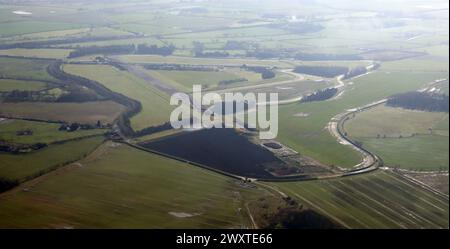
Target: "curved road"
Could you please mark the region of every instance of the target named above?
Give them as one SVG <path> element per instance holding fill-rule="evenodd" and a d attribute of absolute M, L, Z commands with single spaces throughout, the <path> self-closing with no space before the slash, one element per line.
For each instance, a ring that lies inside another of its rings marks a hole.
<path fill-rule="evenodd" d="M 377 169 L 384 164 L 379 157 L 358 145 L 347 137 L 342 130 L 344 123 L 349 116 L 355 113 L 363 111 L 385 103 L 386 103 L 387 99 L 382 99 L 384 100 L 377 101 L 358 108 L 348 110 L 345 112 L 337 115 L 328 123 L 327 128 L 331 135 L 335 137 L 340 144 L 351 146 L 353 149 L 361 154 L 363 159 L 360 163 L 354 166 L 353 169 L 345 173 L 344 172 L 344 176 L 360 174 L 369 172 Z"/>

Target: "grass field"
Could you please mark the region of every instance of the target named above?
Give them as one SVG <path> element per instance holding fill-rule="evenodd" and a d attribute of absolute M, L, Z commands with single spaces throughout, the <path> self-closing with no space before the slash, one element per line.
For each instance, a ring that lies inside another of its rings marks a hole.
<path fill-rule="evenodd" d="M 357 140 L 362 142 L 365 148 L 381 157 L 386 165 L 390 167 L 398 167 L 413 170 L 448 170 L 449 166 L 449 149 L 448 136 L 432 135 L 421 135 L 417 136 L 399 139 L 399 138 L 378 139 L 374 138 L 361 138 Z"/>
<path fill-rule="evenodd" d="M 62 45 L 54 45 L 54 47 L 65 46 L 80 46 L 103 45 L 112 45 L 117 43 L 114 42 L 118 42 L 117 44 L 130 44 L 125 40 L 116 40 L 102 41 L 92 42 L 70 43 L 69 38 L 79 38 L 88 36 L 91 37 L 108 37 L 126 35 L 130 35 L 130 33 L 106 27 L 93 27 L 87 28 L 68 29 L 62 30 L 50 31 L 31 33 L 0 38 L 0 42 L 9 43 L 26 42 L 31 40 L 36 41 L 46 41 L 60 39 L 67 39 L 69 43 Z M 148 38 L 149 41 L 153 39 Z"/>
<path fill-rule="evenodd" d="M 0 55 L 10 56 L 29 57 L 41 58 L 54 59 L 62 59 L 67 57 L 72 50 L 66 49 L 10 49 L 8 50 L 0 50 Z"/>
<path fill-rule="evenodd" d="M 383 106 L 379 106 L 372 109 L 359 113 L 353 118 L 345 122 L 344 128 L 352 139 L 363 143 L 365 148 L 381 157 L 386 165 L 390 167 L 398 167 L 416 170 L 431 170 L 448 169 L 449 165 L 448 147 L 448 136 L 449 132 L 448 117 L 448 113 L 438 113 L 408 110 Z"/>
<path fill-rule="evenodd" d="M 0 79 L 0 92 L 6 92 L 15 90 L 26 91 L 39 91 L 43 90 L 47 88 L 47 84 L 43 82 L 35 81 L 27 81 L 8 79 Z"/>
<path fill-rule="evenodd" d="M 61 38 L 69 36 L 73 36 L 80 35 L 88 33 L 89 29 L 90 28 L 82 28 L 78 29 L 71 29 L 52 31 L 41 32 L 33 33 L 29 33 L 21 35 L 17 35 L 12 37 L 4 38 L 3 39 L 9 42 L 14 42 L 28 40 L 37 40 Z"/>
<path fill-rule="evenodd" d="M 54 124 L 50 123 L 29 121 L 21 120 L 7 120 L 0 123 L 0 139 L 8 142 L 25 144 L 42 143 L 54 143 L 54 142 L 72 139 L 80 137 L 89 136 L 106 132 L 106 130 L 97 129 L 87 130 L 78 130 L 73 132 L 61 131 L 57 130 L 60 128 L 60 124 Z M 24 131 L 26 130 L 31 130 L 34 134 L 27 136 L 18 136 L 17 133 L 19 131 Z"/>
<path fill-rule="evenodd" d="M 184 1 L 174 0 L 92 1 L 87 4 L 78 0 L 62 1 L 0 1 L 0 71 L 0 96 L 11 90 L 40 91 L 57 96 L 77 90 L 44 81 L 58 81 L 47 73 L 47 66 L 57 60 L 63 60 L 65 72 L 94 80 L 113 91 L 140 102 L 143 110 L 129 119 L 135 131 L 167 122 L 174 107 L 169 105 L 170 91 L 192 92 L 192 84 L 200 84 L 209 91 L 227 92 L 231 89 L 242 92 L 278 93 L 281 100 L 291 99 L 339 84 L 339 94 L 330 100 L 279 105 L 278 142 L 321 164 L 350 169 L 361 161 L 361 154 L 347 145 L 342 145 L 327 131 L 327 125 L 337 115 L 399 93 L 434 87 L 435 92 L 449 94 L 448 80 L 437 83 L 432 81 L 449 78 L 449 46 L 448 3 L 443 0 L 392 1 L 388 0 L 366 1 L 311 1 L 277 0 Z M 0 179 L 20 180 L 21 185 L 0 195 L 0 228 L 251 228 L 266 223 L 286 205 L 298 204 L 316 211 L 349 228 L 449 228 L 449 198 L 435 194 L 384 168 L 366 174 L 333 179 L 296 182 L 263 182 L 245 183 L 213 172 L 137 149 L 128 145 L 105 140 L 105 136 L 83 137 L 108 131 L 99 129 L 73 132 L 58 131 L 59 124 L 17 120 L 23 118 L 96 124 L 112 124 L 125 110 L 124 106 L 109 100 L 83 103 L 29 102 L 3 103 L 0 98 L 0 117 L 6 116 L 14 119 L 0 119 L 0 139 L 18 143 L 49 142 L 48 147 L 26 154 L 0 153 Z M 357 114 L 343 126 L 351 139 L 361 142 L 364 148 L 382 158 L 386 166 L 421 171 L 449 170 L 449 114 L 413 111 L 380 106 Z M 77 47 L 140 44 L 161 46 L 175 45 L 176 49 L 170 56 L 129 54 L 125 55 L 100 55 L 110 62 L 120 60 L 129 71 L 107 65 L 80 63 L 96 61 L 97 54 L 67 59 L 68 54 Z M 300 65 L 353 67 L 370 65 L 376 61 L 382 66 L 369 74 L 346 80 L 342 86 L 337 78 L 322 81 L 321 77 L 303 75 L 302 79 L 287 71 Z M 215 66 L 220 72 L 143 70 L 145 64 L 174 64 Z M 448 173 L 414 172 L 429 178 L 424 182 L 448 187 Z M 130 143 L 161 139 L 176 134 L 178 130 L 168 130 L 136 138 L 123 138 Z M 268 67 L 276 73 L 275 79 L 263 80 L 260 74 L 240 69 L 243 65 Z M 198 58 L 194 52 L 201 47 L 204 52 L 230 53 L 226 58 Z M 200 159 L 208 159 L 212 146 L 195 146 L 197 139 L 192 140 Z M 205 136 L 205 143 L 226 143 L 227 139 Z M 245 78 L 249 81 L 219 85 L 220 81 Z M 240 151 L 233 157 L 223 161 L 253 155 Z M 17 136 L 17 131 L 33 130 L 31 136 Z M 165 93 L 153 85 L 168 84 Z M 298 60 L 301 54 L 317 61 Z M 299 221 L 289 213 L 287 222 Z M 173 144 L 180 145 L 186 140 L 173 140 Z M 243 163 L 232 163 L 233 167 L 244 167 Z M 285 194 L 295 200 L 281 199 Z"/>
<path fill-rule="evenodd" d="M 150 44 L 160 46 L 166 45 L 163 42 L 155 38 L 151 37 L 146 37 L 144 38 L 139 38 L 119 39 L 113 40 L 95 41 L 76 43 L 71 43 L 60 45 L 55 46 L 57 47 L 61 46 L 68 47 L 66 46 L 73 47 L 81 47 L 96 46 L 100 46 L 121 45 L 125 45 L 136 44 L 134 45 L 143 44 Z M 110 35 L 114 35 L 115 31 L 108 34 Z M 124 34 L 126 34 L 125 31 Z M 130 35 L 129 32 L 128 35 Z"/>
<path fill-rule="evenodd" d="M 443 135 L 445 136 L 449 136 L 449 117 L 448 115 L 442 119 L 432 127 L 433 131 L 433 134 Z"/>
<path fill-rule="evenodd" d="M 268 93 L 266 94 L 274 93 L 278 93 L 279 100 L 287 100 L 300 97 L 300 96 L 304 96 L 314 92 L 317 90 L 325 88 L 329 86 L 329 84 L 322 81 L 320 82 L 306 80 L 304 81 L 299 81 L 291 83 L 266 87 L 264 86 L 259 87 L 255 86 L 254 88 L 242 91 L 243 95 L 248 92 L 261 93 Z"/>
<path fill-rule="evenodd" d="M 398 138 L 399 136 L 408 137 L 417 133 L 420 134 L 430 134 L 429 128 L 432 128 L 443 120 L 448 119 L 448 113 L 442 113 L 418 111 L 389 107 L 384 105 L 382 106 L 378 106 L 372 109 L 356 114 L 356 116 L 345 122 L 345 129 L 351 137 L 359 138 L 370 137 L 375 138 L 379 135 L 381 137 L 393 137 Z"/>
<path fill-rule="evenodd" d="M 299 152 L 317 159 L 326 164 L 332 164 L 344 167 L 349 167 L 358 164 L 360 158 L 358 154 L 349 147 L 337 143 L 335 138 L 331 136 L 325 128 L 332 117 L 349 109 L 358 107 L 387 97 L 393 94 L 418 89 L 427 83 L 436 79 L 446 77 L 448 73 L 420 73 L 398 72 L 394 73 L 376 72 L 354 80 L 354 84 L 348 87 L 340 99 L 332 101 L 328 101 L 300 104 L 292 104 L 280 107 L 279 112 L 279 135 L 278 140 Z M 308 113 L 309 117 L 296 117 L 297 113 Z"/>
<path fill-rule="evenodd" d="M 387 62 L 382 65 L 381 70 L 390 71 L 395 71 L 416 72 L 424 71 L 431 72 L 448 72 L 449 64 L 449 60 L 434 60 L 429 57 L 425 56 L 416 58 Z"/>
<path fill-rule="evenodd" d="M 222 88 L 227 87 L 233 87 L 242 85 L 259 84 L 275 81 L 280 81 L 288 78 L 289 75 L 278 73 L 274 79 L 263 80 L 260 74 L 236 68 L 227 68 L 223 70 L 211 72 L 189 71 L 179 71 L 157 70 L 147 70 L 148 74 L 155 78 L 172 85 L 179 90 L 191 93 L 193 85 L 198 84 L 202 85 L 204 89 L 213 89 L 218 87 Z M 237 79 L 247 79 L 247 81 L 228 84 L 224 85 L 220 85 L 220 81 L 235 80 Z"/>
<path fill-rule="evenodd" d="M 22 21 L 20 22 L 4 23 L 0 23 L 0 36 L 4 36 L 4 37 L 24 34 L 35 33 L 39 32 L 52 31 L 69 29 L 73 29 L 81 27 L 81 25 L 66 23 L 53 22 L 33 21 Z"/>
<path fill-rule="evenodd" d="M 120 60 L 121 60 L 127 63 L 141 63 L 139 64 L 152 63 L 182 64 L 199 65 L 212 65 L 235 66 L 242 66 L 243 64 L 255 66 L 265 66 L 269 67 L 276 66 L 282 68 L 291 68 L 293 67 L 291 63 L 277 60 L 268 60 L 246 59 L 220 59 L 198 58 L 191 57 L 171 56 L 165 56 L 167 57 L 152 55 L 125 55 L 119 56 Z"/>
<path fill-rule="evenodd" d="M 126 109 L 121 105 L 111 101 L 99 101 L 97 102 L 71 103 L 44 103 L 40 102 L 34 103 L 30 102 L 14 103 L 1 103 L 0 108 L 0 115 L 7 117 L 18 118 L 24 118 L 42 120 L 74 122 L 92 124 L 96 124 L 99 120 L 104 124 L 111 123 Z"/>
<path fill-rule="evenodd" d="M 104 65 L 77 65 L 69 64 L 64 66 L 64 70 L 69 73 L 88 78 L 99 82 L 111 90 L 125 95 L 140 102 L 141 102 L 143 109 L 139 114 L 131 118 L 131 124 L 133 129 L 140 130 L 151 126 L 155 126 L 169 121 L 170 115 L 172 108 L 169 103 L 169 96 L 162 92 L 154 88 L 148 83 L 141 79 L 127 72 L 119 70 L 113 67 Z"/>
<path fill-rule="evenodd" d="M 202 85 L 202 88 L 207 89 L 219 85 L 220 81 L 227 80 L 234 80 L 239 78 L 237 76 L 226 72 L 208 72 L 186 71 L 177 71 L 155 70 L 148 70 L 149 74 L 154 77 L 164 82 L 169 82 L 173 85 L 178 89 L 189 92 L 192 91 L 192 86 L 196 84 Z"/>
<path fill-rule="evenodd" d="M 53 78 L 47 73 L 46 68 L 52 62 L 45 60 L 36 60 L 24 59 L 10 58 L 0 57 L 0 75 L 5 77 L 16 78 L 24 78 L 38 80 L 53 80 Z"/>
<path fill-rule="evenodd" d="M 0 154 L 0 177 L 15 180 L 24 181 L 52 170 L 53 168 L 61 166 L 67 163 L 82 159 L 84 157 L 93 151 L 96 147 L 100 145 L 105 138 L 101 136 L 67 142 L 67 143 L 51 145 L 49 147 L 33 152 L 22 155 L 6 154 Z"/>
<path fill-rule="evenodd" d="M 449 224 L 449 207 L 448 198 L 439 197 L 412 184 L 408 181 L 390 173 L 378 171 L 374 173 L 358 176 L 332 180 L 290 183 L 276 183 L 270 184 L 307 206 L 327 215 L 343 225 L 352 228 L 447 228 Z"/>
<path fill-rule="evenodd" d="M 62 169 L 36 180 L 25 184 L 19 188 L 0 195 L 0 227 L 61 228 L 221 228 L 241 228 L 252 226 L 244 204 L 266 192 L 264 190 L 240 187 L 233 179 L 134 149 L 125 145 L 107 143 L 87 158 L 75 165 Z M 29 192 L 20 191 L 24 188 L 29 188 Z"/>

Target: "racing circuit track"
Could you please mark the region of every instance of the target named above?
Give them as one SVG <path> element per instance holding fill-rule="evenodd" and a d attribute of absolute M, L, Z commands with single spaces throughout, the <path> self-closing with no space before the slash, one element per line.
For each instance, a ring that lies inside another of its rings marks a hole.
<path fill-rule="evenodd" d="M 128 137 L 120 129 L 119 134 L 121 138 L 120 142 L 125 143 L 135 148 L 186 163 L 217 172 L 234 178 L 253 181 L 274 182 L 279 181 L 288 182 L 335 178 L 367 173 L 375 170 L 383 165 L 382 159 L 358 145 L 344 135 L 342 131 L 343 124 L 348 116 L 361 111 L 368 109 L 386 102 L 385 99 L 361 107 L 349 110 L 334 117 L 326 127 L 332 136 L 336 137 L 337 141 L 344 145 L 350 146 L 361 154 L 363 159 L 362 162 L 356 165 L 350 170 L 343 170 L 342 173 L 337 173 L 321 177 L 305 176 L 293 176 L 276 179 L 250 179 L 236 175 L 221 171 L 215 170 L 210 167 L 165 154 L 150 150 L 129 142 Z M 284 69 L 283 72 L 293 75 L 293 79 L 274 82 L 252 86 L 231 88 L 231 91 L 273 86 L 286 84 L 303 80 L 304 76 Z M 131 73 L 147 81 L 154 86 L 167 93 L 173 93 L 174 89 L 163 82 L 143 77 L 135 67 L 128 66 L 121 64 Z M 279 101 L 278 104 L 288 104 L 300 101 L 303 96 L 290 99 Z M 339 88 L 345 88 L 344 82 L 338 78 Z M 77 81 L 84 80 L 90 83 L 97 83 L 77 76 Z M 135 112 L 128 110 L 129 113 L 125 114 L 126 118 L 130 118 Z M 70 75 L 60 70 L 59 73 L 64 73 L 64 76 Z M 55 68 L 61 69 L 57 62 Z M 124 96 L 116 94 L 123 98 Z M 257 103 L 260 104 L 268 104 L 266 103 Z M 96 86 L 101 84 L 94 84 Z M 113 94 L 109 91 L 106 92 Z M 125 99 L 131 101 L 131 99 Z M 119 122 L 119 126 L 122 126 Z"/>

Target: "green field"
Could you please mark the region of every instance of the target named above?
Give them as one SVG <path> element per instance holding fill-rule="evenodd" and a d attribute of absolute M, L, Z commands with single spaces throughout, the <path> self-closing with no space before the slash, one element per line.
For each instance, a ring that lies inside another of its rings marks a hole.
<path fill-rule="evenodd" d="M 0 38 L 0 41 L 7 43 L 26 42 L 31 40 L 36 41 L 47 41 L 61 39 L 67 39 L 69 44 L 59 45 L 54 45 L 55 48 L 62 46 L 66 47 L 69 46 L 79 46 L 106 45 L 112 45 L 113 43 L 122 41 L 121 45 L 122 44 L 129 44 L 126 39 L 124 40 L 118 40 L 83 42 L 72 44 L 70 42 L 70 38 L 93 37 L 110 37 L 115 36 L 130 35 L 130 33 L 106 27 L 93 27 L 89 28 L 81 28 L 50 31 L 31 33 Z"/>
<path fill-rule="evenodd" d="M 207 90 L 207 89 L 211 90 L 217 88 L 225 88 L 246 85 L 260 84 L 274 82 L 289 79 L 290 75 L 278 73 L 274 79 L 263 80 L 260 74 L 236 68 L 225 68 L 227 69 L 212 72 L 192 71 L 180 71 L 158 70 L 147 70 L 147 73 L 153 77 L 165 83 L 170 84 L 179 90 L 191 93 L 193 85 L 198 84 L 202 85 L 203 89 Z M 234 80 L 237 79 L 245 79 L 248 81 L 238 82 L 224 85 L 220 85 L 221 81 Z"/>
<path fill-rule="evenodd" d="M 433 72 L 448 72 L 449 64 L 449 60 L 434 60 L 429 57 L 421 57 L 417 58 L 401 60 L 389 62 L 384 63 L 381 68 L 382 70 L 389 71 L 397 71 L 418 72 L 422 71 Z"/>
<path fill-rule="evenodd" d="M 432 127 L 433 131 L 433 134 L 444 135 L 449 136 L 449 116 L 447 113 L 447 116 L 442 119 Z"/>
<path fill-rule="evenodd" d="M 362 142 L 365 148 L 381 157 L 386 165 L 390 167 L 398 167 L 416 170 L 431 170 L 448 169 L 449 165 L 448 147 L 448 136 L 449 132 L 448 117 L 448 113 L 438 113 L 408 110 L 397 108 L 387 107 L 383 105 L 357 114 L 355 117 L 345 122 L 344 127 L 345 131 L 356 141 Z"/>
<path fill-rule="evenodd" d="M 291 68 L 293 67 L 291 63 L 277 60 L 268 60 L 246 59 L 220 59 L 198 58 L 192 57 L 170 56 L 162 57 L 164 56 L 148 55 L 126 55 L 117 57 L 122 61 L 129 63 L 141 63 L 139 64 L 154 63 L 180 64 L 201 65 L 212 65 L 235 66 L 242 66 L 243 64 L 255 66 L 276 66 L 282 68 Z"/>
<path fill-rule="evenodd" d="M 101 144 L 104 139 L 101 135 L 97 137 L 89 138 L 68 142 L 61 144 L 50 145 L 49 147 L 36 151 L 22 155 L 6 154 L 0 154 L 0 177 L 13 180 L 23 181 L 32 179 L 37 176 L 48 172 L 54 169 L 54 168 L 62 166 L 70 162 L 74 162 L 83 158 L 94 150 L 98 146 Z"/>
<path fill-rule="evenodd" d="M 3 77 L 16 78 L 22 78 L 38 80 L 55 80 L 47 73 L 46 68 L 52 62 L 45 60 L 36 60 L 24 59 L 10 58 L 0 57 L 0 73 Z"/>
<path fill-rule="evenodd" d="M 52 143 L 60 141 L 99 134 L 105 133 L 105 130 L 98 129 L 86 130 L 78 130 L 73 132 L 61 131 L 57 130 L 62 126 L 59 124 L 41 122 L 37 122 L 21 120 L 8 120 L 0 122 L 0 140 L 2 140 L 13 143 L 27 144 L 40 143 Z M 18 136 L 16 132 L 29 130 L 34 134 L 26 136 Z"/>
<path fill-rule="evenodd" d="M 202 85 L 203 89 L 214 87 L 219 85 L 220 81 L 227 80 L 234 80 L 239 78 L 237 76 L 230 73 L 224 72 L 208 72 L 186 71 L 174 71 L 156 70 L 152 70 L 148 73 L 156 78 L 169 83 L 169 82 L 173 85 L 178 89 L 189 92 L 192 91 L 192 86 L 197 84 L 198 85 Z"/>
<path fill-rule="evenodd" d="M 120 39 L 112 40 L 98 41 L 94 41 L 78 43 L 71 43 L 60 45 L 54 46 L 57 47 L 61 46 L 68 47 L 66 46 L 73 47 L 79 47 L 100 46 L 120 45 L 124 45 L 135 44 L 135 45 L 142 44 L 152 44 L 160 46 L 164 45 L 164 43 L 157 39 L 150 37 L 146 37 L 144 38 L 140 38 Z M 114 33 L 116 32 L 109 32 L 105 34 L 112 35 L 116 34 Z M 122 34 L 123 35 L 127 33 Z"/>
<path fill-rule="evenodd" d="M 393 94 L 413 90 L 419 89 L 427 83 L 436 79 L 446 77 L 447 73 L 417 73 L 413 74 L 405 72 L 388 73 L 382 72 L 376 72 L 354 80 L 354 85 L 349 86 L 342 96 L 342 97 L 336 100 L 299 104 L 293 104 L 281 106 L 279 110 L 279 135 L 278 140 L 299 152 L 317 159 L 326 164 L 331 164 L 338 165 L 342 167 L 350 167 L 359 163 L 360 157 L 354 150 L 349 147 L 338 144 L 335 138 L 330 135 L 327 130 L 324 129 L 334 116 L 349 109 L 358 107 L 387 97 Z M 310 115 L 307 117 L 296 117 L 300 113 L 305 113 Z"/>
<path fill-rule="evenodd" d="M 8 42 L 12 42 L 28 40 L 36 40 L 61 38 L 69 36 L 74 36 L 78 35 L 87 34 L 89 30 L 89 28 L 83 28 L 79 29 L 70 29 L 64 30 L 50 31 L 33 33 L 29 33 L 6 38 L 2 38 Z"/>
<path fill-rule="evenodd" d="M 10 189 L 0 194 L 0 228 L 263 228 L 270 223 L 282 227 L 288 222 L 304 225 L 292 211 L 296 208 L 311 208 L 347 228 L 449 228 L 449 198 L 417 185 L 399 174 L 420 175 L 419 181 L 448 193 L 448 173 L 428 171 L 449 170 L 449 114 L 414 111 L 380 105 L 349 116 L 342 126 L 347 137 L 382 159 L 385 167 L 366 174 L 331 179 L 320 176 L 314 181 L 246 183 L 223 175 L 141 150 L 133 146 L 141 142 L 176 135 L 179 130 L 166 130 L 138 137 L 127 136 L 129 126 L 136 132 L 168 122 L 174 106 L 169 105 L 172 92 L 191 93 L 193 84 L 202 84 L 204 92 L 279 93 L 278 137 L 273 139 L 300 154 L 284 157 L 285 150 L 278 150 L 282 161 L 307 173 L 310 165 L 328 167 L 336 171 L 351 170 L 362 161 L 362 154 L 329 133 L 329 125 L 343 114 L 400 93 L 422 89 L 435 93 L 449 94 L 449 41 L 448 2 L 441 0 L 390 1 L 233 0 L 209 1 L 147 0 L 83 1 L 7 1 L 0 1 L 0 138 L 5 151 L 22 144 L 47 143 L 48 147 L 28 153 L 18 154 L 0 152 L 0 189 Z M 59 80 L 47 73 L 48 66 L 60 61 L 65 72 L 95 81 L 116 93 L 140 102 L 143 110 L 128 119 L 118 118 L 126 112 L 126 107 L 83 85 L 75 79 Z M 354 68 L 377 65 L 372 72 L 346 80 L 296 74 L 292 70 L 301 65 Z M 328 100 L 301 103 L 300 98 L 328 87 L 337 87 L 339 92 Z M 99 121 L 109 129 L 78 130 L 74 132 L 59 131 L 62 122 L 94 125 Z M 149 64 L 175 64 L 194 71 L 147 70 Z M 243 65 L 264 67 L 274 72 L 277 77 L 264 80 L 261 74 L 245 69 Z M 68 59 L 69 52 L 88 46 L 88 55 Z M 112 138 L 121 137 L 125 142 L 105 141 L 105 131 Z M 196 66 L 213 67 L 216 71 L 195 71 Z M 211 136 L 210 143 L 222 143 L 220 139 Z M 273 220 L 287 214 L 282 224 Z M 259 144 L 267 142 L 251 137 L 252 142 Z M 136 45 L 147 44 L 147 50 Z M 203 148 L 206 156 L 211 148 Z M 243 78 L 249 81 L 231 82 Z M 16 181 L 21 184 L 11 190 Z M 134 50 L 125 45 L 135 45 Z"/>
<path fill-rule="evenodd" d="M 78 28 L 81 26 L 76 24 L 62 23 L 51 22 L 31 21 L 21 21 L 23 22 L 4 23 L 0 23 L 0 36 L 5 36 L 3 37 L 25 34 L 41 32 L 59 30 L 72 29 Z"/>
<path fill-rule="evenodd" d="M 448 198 L 440 197 L 415 185 L 404 179 L 387 172 L 377 172 L 360 176 L 331 180 L 290 183 L 275 183 L 271 185 L 302 203 L 332 218 L 346 227 L 355 228 L 447 228 L 449 224 L 449 207 Z"/>
<path fill-rule="evenodd" d="M 448 119 L 448 113 L 441 113 L 418 111 L 389 107 L 382 105 L 356 114 L 356 116 L 345 122 L 345 129 L 351 137 L 360 138 L 369 137 L 376 138 L 377 136 L 384 137 L 384 136 L 397 138 L 401 136 L 408 137 L 417 134 L 430 134 L 430 128 L 432 128 L 443 120 Z M 448 122 L 447 124 L 447 131 L 448 129 Z"/>
<path fill-rule="evenodd" d="M 29 57 L 41 58 L 52 59 L 62 59 L 67 57 L 72 50 L 66 49 L 10 49 L 8 50 L 0 50 L 0 55 L 8 56 Z"/>
<path fill-rule="evenodd" d="M 448 170 L 449 166 L 449 149 L 448 136 L 432 135 L 421 135 L 417 136 L 399 139 L 399 138 L 378 139 L 374 138 L 362 138 L 357 140 L 362 142 L 365 148 L 381 157 L 386 165 L 390 167 L 398 167 L 413 170 Z"/>
<path fill-rule="evenodd" d="M 266 192 L 258 189 L 240 187 L 235 180 L 201 169 L 134 149 L 125 145 L 106 143 L 86 159 L 76 164 L 26 184 L 15 190 L 0 195 L 0 227 L 17 228 L 23 227 L 34 228 L 200 228 L 239 228 L 252 227 L 244 204 Z M 20 191 L 28 187 L 29 192 Z"/>
<path fill-rule="evenodd" d="M 125 110 L 125 107 L 112 101 L 98 101 L 96 102 L 72 103 L 54 103 L 32 102 L 8 103 L 1 103 L 0 108 L 0 115 L 13 118 L 23 118 L 50 121 L 62 121 L 71 123 L 76 122 L 87 124 L 95 124 L 100 121 L 104 124 L 112 124 L 117 117 Z"/>
<path fill-rule="evenodd" d="M 77 65 L 69 64 L 64 66 L 64 70 L 69 73 L 88 78 L 99 82 L 111 90 L 125 95 L 142 103 L 143 110 L 139 114 L 131 118 L 131 124 L 134 130 L 140 130 L 151 126 L 155 126 L 169 121 L 170 113 L 172 108 L 169 104 L 169 96 L 162 92 L 154 88 L 148 83 L 141 79 L 127 72 L 119 70 L 113 67 L 104 65 Z"/>
<path fill-rule="evenodd" d="M 314 92 L 319 89 L 323 89 L 330 86 L 329 84 L 323 81 L 319 82 L 307 80 L 299 81 L 290 83 L 271 86 L 266 86 L 262 85 L 260 86 L 256 85 L 250 89 L 239 91 L 244 94 L 248 92 L 259 93 L 268 93 L 266 94 L 274 93 L 278 93 L 279 100 L 288 100 L 301 97 L 299 96 L 305 96 Z"/>
<path fill-rule="evenodd" d="M 47 84 L 43 82 L 35 81 L 27 81 L 8 79 L 0 79 L 0 92 L 7 92 L 15 90 L 26 91 L 39 91 L 43 90 L 47 88 Z"/>

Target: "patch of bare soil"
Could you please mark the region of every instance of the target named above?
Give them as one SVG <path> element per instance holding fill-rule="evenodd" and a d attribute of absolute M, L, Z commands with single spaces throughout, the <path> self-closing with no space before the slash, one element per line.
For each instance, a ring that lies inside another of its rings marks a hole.
<path fill-rule="evenodd" d="M 169 214 L 178 218 L 189 218 L 194 217 L 200 215 L 199 213 L 194 213 L 194 214 L 182 212 L 169 212 Z"/>
<path fill-rule="evenodd" d="M 308 113 L 298 113 L 293 115 L 295 117 L 308 117 L 311 115 Z"/>

